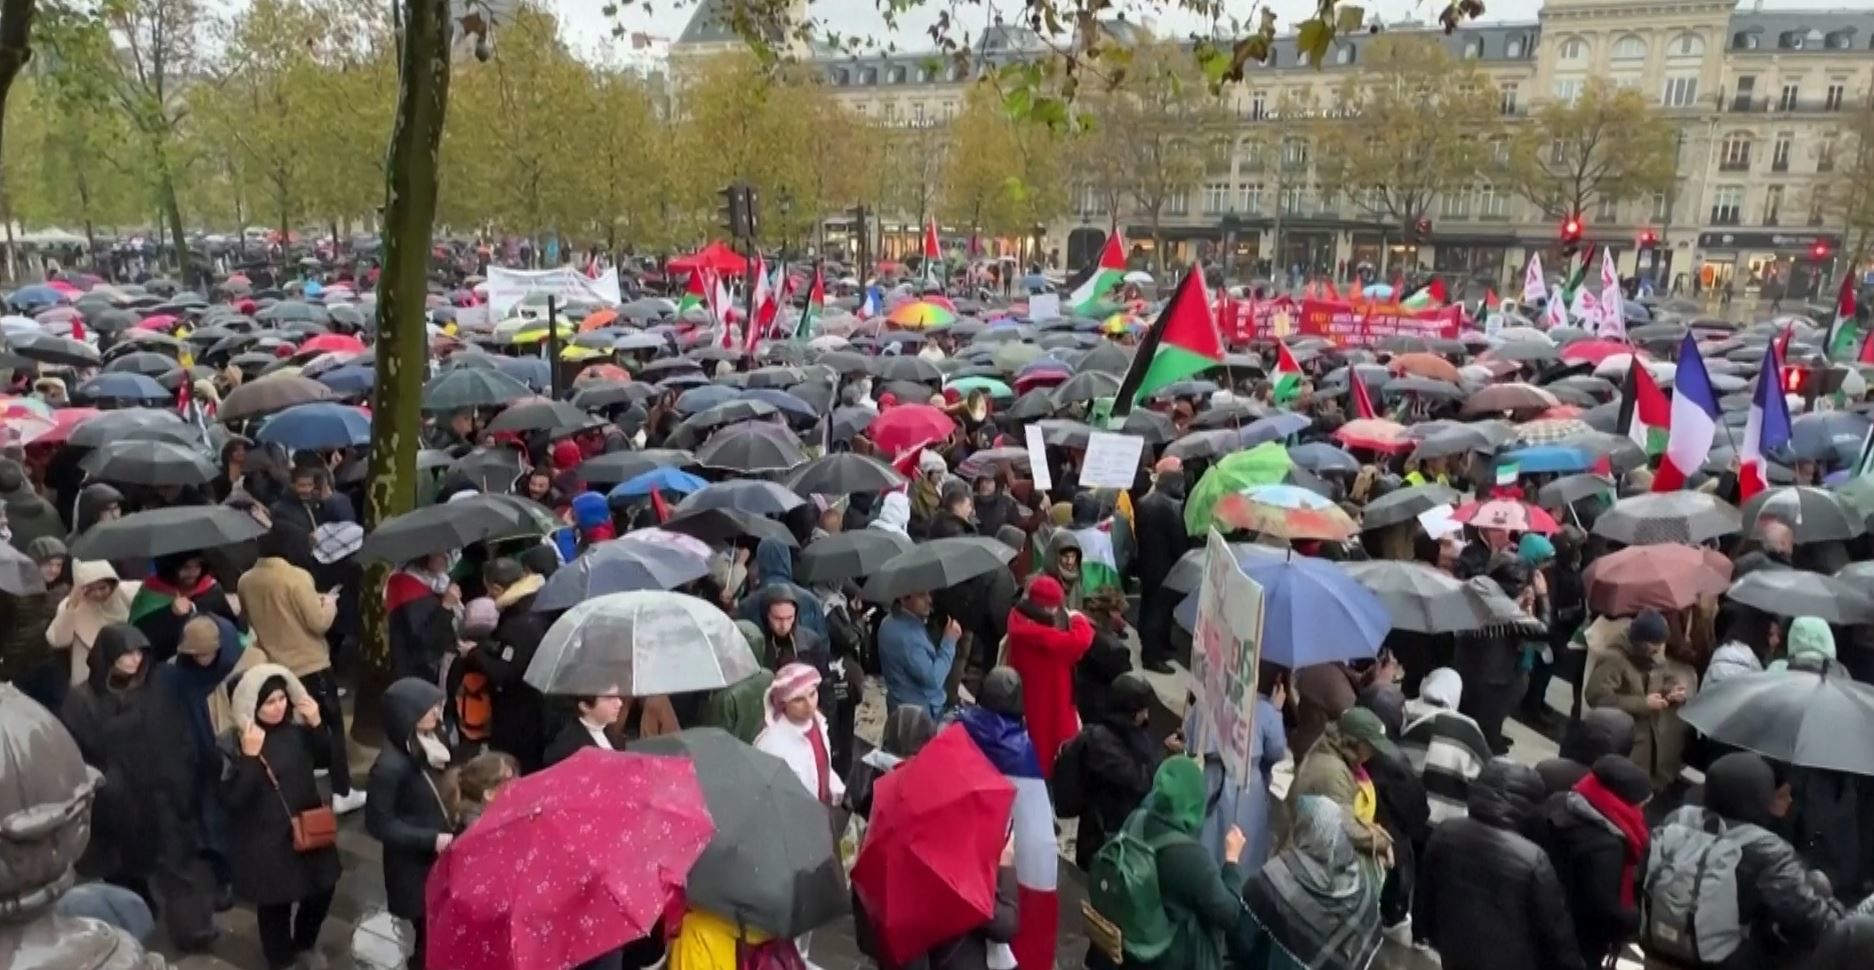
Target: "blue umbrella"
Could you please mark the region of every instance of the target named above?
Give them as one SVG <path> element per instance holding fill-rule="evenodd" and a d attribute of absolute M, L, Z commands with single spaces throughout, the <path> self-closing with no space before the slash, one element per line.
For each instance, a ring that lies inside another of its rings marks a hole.
<path fill-rule="evenodd" d="M 551 381 L 550 368 L 546 361 L 537 357 L 512 357 L 493 355 L 495 368 L 508 376 L 520 381 L 536 391 L 546 390 Z"/>
<path fill-rule="evenodd" d="M 720 385 L 707 384 L 702 386 L 693 387 L 680 394 L 675 403 L 676 410 L 682 414 L 688 415 L 702 412 L 734 400 L 741 396 L 741 392 L 734 388 Z"/>
<path fill-rule="evenodd" d="M 1537 445 L 1514 450 L 1506 454 L 1505 458 L 1516 462 L 1519 471 L 1529 473 L 1558 473 L 1571 474 L 1585 471 L 1592 467 L 1594 460 L 1585 450 L 1565 445 Z"/>
<path fill-rule="evenodd" d="M 375 385 L 375 370 L 371 365 L 348 364 L 318 375 L 316 379 L 342 395 L 361 394 L 371 391 Z"/>
<path fill-rule="evenodd" d="M 1826 411 L 1798 415 L 1791 421 L 1791 434 L 1788 444 L 1770 456 L 1788 464 L 1799 458 L 1813 459 L 1828 467 L 1851 467 L 1857 461 L 1861 447 L 1868 434 L 1871 421 L 1865 416 L 1850 411 Z"/>
<path fill-rule="evenodd" d="M 1293 463 L 1315 473 L 1337 472 L 1358 473 L 1359 461 L 1339 448 L 1326 443 L 1314 442 L 1293 447 L 1287 450 Z"/>
<path fill-rule="evenodd" d="M 811 422 L 817 420 L 821 413 L 806 401 L 794 394 L 778 388 L 759 388 L 742 391 L 739 399 L 760 401 L 774 407 L 792 420 Z"/>
<path fill-rule="evenodd" d="M 1626 299 L 1622 304 L 1622 314 L 1626 323 L 1632 324 L 1637 323 L 1650 323 L 1653 319 L 1652 311 L 1646 305 Z"/>
<path fill-rule="evenodd" d="M 49 286 L 41 285 L 33 285 L 20 288 L 10 295 L 8 299 L 16 308 L 28 312 L 63 302 L 63 295 L 57 290 Z"/>
<path fill-rule="evenodd" d="M 660 467 L 642 473 L 614 487 L 608 494 L 608 498 L 639 498 L 649 495 L 653 490 L 689 494 L 707 487 L 710 483 L 706 480 L 677 468 Z"/>
<path fill-rule="evenodd" d="M 173 395 L 148 375 L 130 372 L 103 372 L 80 384 L 75 391 L 78 397 L 95 401 L 157 401 L 170 399 Z"/>
<path fill-rule="evenodd" d="M 371 421 L 355 407 L 329 402 L 314 402 L 288 408 L 269 417 L 256 435 L 256 440 L 262 443 L 271 443 L 295 450 L 334 449 L 368 444 L 371 439 Z"/>
<path fill-rule="evenodd" d="M 1290 669 L 1375 656 L 1378 647 L 1391 628 L 1391 615 L 1385 604 L 1332 561 L 1300 556 L 1278 559 L 1254 555 L 1237 559 L 1247 575 L 1264 589 L 1262 659 Z M 1192 593 L 1176 608 L 1174 616 L 1187 629 L 1195 624 L 1198 594 Z"/>
<path fill-rule="evenodd" d="M 536 599 L 533 608 L 537 611 L 564 610 L 597 596 L 640 590 L 668 590 L 709 574 L 709 559 L 683 548 L 620 540 L 610 540 L 596 545 L 585 554 L 555 572 Z"/>
<path fill-rule="evenodd" d="M 1265 442 L 1284 439 L 1311 427 L 1312 419 L 1304 415 L 1288 412 L 1282 412 L 1259 419 L 1243 427 L 1241 431 L 1242 448 L 1250 448 Z"/>

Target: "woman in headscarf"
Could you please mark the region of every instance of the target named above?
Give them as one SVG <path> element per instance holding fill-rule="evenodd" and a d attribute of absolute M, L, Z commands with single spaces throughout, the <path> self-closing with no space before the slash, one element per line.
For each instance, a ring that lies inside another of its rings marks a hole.
<path fill-rule="evenodd" d="M 1371 964 L 1382 944 L 1378 893 L 1362 874 L 1359 857 L 1345 833 L 1339 806 L 1327 798 L 1308 796 L 1297 801 L 1296 814 L 1286 845 L 1245 883 L 1242 894 L 1248 917 L 1239 921 L 1230 942 L 1232 955 L 1242 970 L 1363 970 Z"/>
<path fill-rule="evenodd" d="M 789 663 L 777 672 L 767 694 L 767 726 L 755 740 L 755 748 L 778 757 L 787 763 L 809 793 L 824 805 L 836 805 L 844 795 L 845 786 L 832 764 L 830 740 L 825 720 L 818 710 L 818 697 L 821 675 L 814 667 L 800 663 Z"/>
<path fill-rule="evenodd" d="M 56 650 L 68 650 L 70 658 L 70 684 L 76 686 L 87 681 L 91 668 L 89 656 L 100 631 L 115 623 L 128 623 L 131 603 L 140 584 L 122 582 L 110 561 L 72 560 L 70 564 L 72 579 L 72 591 L 60 604 L 45 633 L 48 643 Z"/>
<path fill-rule="evenodd" d="M 877 516 L 869 523 L 868 527 L 893 532 L 909 539 L 908 527 L 911 515 L 909 500 L 902 492 L 890 492 L 883 497 Z"/>
<path fill-rule="evenodd" d="M 1155 772 L 1151 794 L 1125 825 L 1154 847 L 1159 890 L 1170 926 L 1170 939 L 1156 955 L 1127 951 L 1127 965 L 1138 963 L 1180 970 L 1215 970 L 1223 965 L 1223 940 L 1234 930 L 1245 908 L 1236 891 L 1243 881 L 1236 865 L 1246 842 L 1240 830 L 1232 829 L 1226 838 L 1226 862 L 1220 867 L 1196 840 L 1204 819 L 1206 794 L 1203 770 L 1195 760 L 1181 757 L 1166 759 Z"/>

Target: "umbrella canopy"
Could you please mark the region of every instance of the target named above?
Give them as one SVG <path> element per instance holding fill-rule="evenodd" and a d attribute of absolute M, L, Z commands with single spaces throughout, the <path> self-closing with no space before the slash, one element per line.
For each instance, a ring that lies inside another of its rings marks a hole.
<path fill-rule="evenodd" d="M 1377 560 L 1344 564 L 1347 574 L 1380 599 L 1389 611 L 1394 629 L 1429 634 L 1458 633 L 1505 625 L 1521 624 L 1537 627 L 1536 621 L 1522 612 L 1494 583 L 1464 582 L 1447 573 L 1421 562 Z"/>
<path fill-rule="evenodd" d="M 1388 364 L 1388 368 L 1393 374 L 1410 375 L 1456 384 L 1461 380 L 1457 367 L 1448 360 L 1435 354 L 1419 352 L 1401 354 Z"/>
<path fill-rule="evenodd" d="M 1868 416 L 1850 411 L 1823 411 L 1797 415 L 1791 422 L 1789 441 L 1772 456 L 1786 463 L 1802 458 L 1811 459 L 1832 467 L 1853 467 L 1870 429 Z"/>
<path fill-rule="evenodd" d="M 359 561 L 401 563 L 434 554 L 449 552 L 483 540 L 544 533 L 553 523 L 551 513 L 537 505 L 512 496 L 483 494 L 417 509 L 395 517 L 381 524 L 369 535 L 358 554 Z"/>
<path fill-rule="evenodd" d="M 705 467 L 747 474 L 756 474 L 787 471 L 807 461 L 797 439 L 785 427 L 757 422 L 750 422 L 727 427 L 716 432 L 695 451 L 696 462 Z"/>
<path fill-rule="evenodd" d="M 1840 493 L 1804 486 L 1788 486 L 1768 489 L 1754 496 L 1743 507 L 1739 529 L 1753 534 L 1760 515 L 1768 514 L 1790 525 L 1798 542 L 1851 539 L 1865 532 L 1865 518 L 1840 497 Z"/>
<path fill-rule="evenodd" d="M 1406 428 L 1397 422 L 1378 418 L 1356 418 L 1345 423 L 1335 430 L 1334 437 L 1346 446 L 1387 453 L 1398 453 L 1411 450 L 1416 444 L 1406 435 Z"/>
<path fill-rule="evenodd" d="M 914 329 L 920 329 L 953 323 L 958 318 L 954 310 L 939 303 L 923 300 L 916 300 L 903 303 L 892 309 L 887 316 L 888 321 L 895 326 Z"/>
<path fill-rule="evenodd" d="M 335 395 L 333 388 L 320 381 L 296 375 L 275 374 L 258 378 L 240 385 L 229 392 L 217 409 L 217 418 L 225 423 L 259 417 L 302 404 L 332 400 Z"/>
<path fill-rule="evenodd" d="M 879 415 L 872 423 L 867 433 L 874 443 L 888 455 L 898 455 L 922 445 L 943 441 L 956 430 L 955 421 L 939 408 L 926 404 L 907 404 L 890 408 Z"/>
<path fill-rule="evenodd" d="M 313 403 L 294 406 L 268 417 L 255 437 L 256 441 L 276 444 L 296 450 L 338 449 L 368 444 L 371 439 L 371 421 L 359 408 L 337 403 Z"/>
<path fill-rule="evenodd" d="M 88 344 L 38 331 L 24 331 L 9 334 L 6 339 L 7 346 L 13 354 L 37 362 L 70 367 L 97 367 L 100 362 L 100 354 Z"/>
<path fill-rule="evenodd" d="M 76 447 L 95 448 L 122 437 L 133 429 L 161 426 L 181 426 L 186 423 L 173 409 L 129 408 L 100 413 L 92 412 L 72 425 L 66 442 Z"/>
<path fill-rule="evenodd" d="M 756 479 L 738 479 L 711 484 L 690 494 L 678 504 L 676 511 L 680 513 L 709 508 L 731 508 L 758 515 L 781 515 L 803 504 L 805 500 L 787 488 L 773 482 Z"/>
<path fill-rule="evenodd" d="M 878 778 L 875 784 L 870 824 L 852 873 L 853 887 L 875 921 L 874 931 L 893 964 L 903 966 L 935 945 L 955 938 L 979 926 L 993 914 L 996 898 L 997 862 L 1007 838 L 1015 796 L 1014 787 L 981 752 L 961 725 L 952 724 L 910 759 Z M 916 906 L 892 905 L 891 901 L 917 899 Z"/>
<path fill-rule="evenodd" d="M 1780 670 L 1741 675 L 1707 687 L 1690 700 L 1678 713 L 1685 723 L 1716 742 L 1753 751 L 1786 764 L 1874 777 L 1874 747 L 1865 742 L 1874 732 L 1874 689 L 1833 671 L 1824 674 L 1801 670 Z"/>
<path fill-rule="evenodd" d="M 872 602 L 889 603 L 903 596 L 947 588 L 1004 567 L 1015 555 L 1015 550 L 993 538 L 968 536 L 932 540 L 889 560 L 868 579 L 863 588 L 864 597 Z"/>
<path fill-rule="evenodd" d="M 839 533 L 814 541 L 803 550 L 795 579 L 803 584 L 818 585 L 831 585 L 873 573 L 897 556 L 911 550 L 915 545 L 907 536 L 885 529 L 858 529 Z"/>
<path fill-rule="evenodd" d="M 705 479 L 674 467 L 653 467 L 613 487 L 608 494 L 608 498 L 643 498 L 658 490 L 688 495 L 709 487 L 710 483 Z"/>
<path fill-rule="evenodd" d="M 75 398 L 93 402 L 117 401 L 122 402 L 154 402 L 169 399 L 172 395 L 153 379 L 142 374 L 126 372 L 103 372 L 79 384 L 73 391 Z"/>
<path fill-rule="evenodd" d="M 1453 521 L 1481 528 L 1492 528 L 1518 532 L 1535 532 L 1549 535 L 1559 530 L 1559 526 L 1546 511 L 1528 503 L 1508 498 L 1494 498 L 1479 502 L 1471 502 L 1458 506 L 1451 517 Z"/>
<path fill-rule="evenodd" d="M 1341 449 L 1324 442 L 1311 442 L 1288 449 L 1290 458 L 1296 464 L 1316 474 L 1335 472 L 1358 473 L 1359 461 Z"/>
<path fill-rule="evenodd" d="M 575 431 L 594 426 L 598 419 L 581 408 L 563 401 L 539 400 L 519 403 L 504 410 L 489 423 L 486 430 L 490 432 L 522 432 L 541 431 L 558 433 Z"/>
<path fill-rule="evenodd" d="M 1207 470 L 1192 489 L 1185 505 L 1185 524 L 1190 535 L 1204 535 L 1213 521 L 1212 507 L 1226 494 L 1242 491 L 1252 486 L 1278 484 L 1284 482 L 1294 465 L 1285 448 L 1271 440 L 1249 449 L 1228 454 Z"/>
<path fill-rule="evenodd" d="M 805 788 L 787 764 L 775 756 L 758 751 L 717 728 L 695 728 L 638 742 L 634 749 L 643 753 L 690 758 L 703 789 L 703 798 L 715 826 L 715 834 L 689 873 L 685 893 L 690 905 L 774 936 L 794 937 L 834 920 L 851 908 L 844 870 L 829 831 L 827 811 Z"/>
<path fill-rule="evenodd" d="M 648 449 L 643 451 L 627 451 L 604 454 L 587 460 L 578 466 L 576 473 L 580 479 L 590 484 L 608 484 L 625 482 L 647 471 L 662 467 L 675 467 L 692 464 L 695 458 L 690 452 L 677 449 Z"/>
<path fill-rule="evenodd" d="M 95 478 L 110 482 L 157 486 L 185 486 L 206 484 L 218 474 L 218 469 L 204 455 L 190 447 L 165 441 L 135 440 L 120 440 L 104 444 L 80 461 L 80 467 Z"/>
<path fill-rule="evenodd" d="M 1553 407 L 1560 403 L 1550 391 L 1533 385 L 1521 383 L 1490 384 L 1473 395 L 1465 402 L 1461 413 L 1467 416 L 1512 411 L 1534 410 L 1538 411 Z"/>
<path fill-rule="evenodd" d="M 534 394 L 525 383 L 493 368 L 465 366 L 451 368 L 426 383 L 423 390 L 423 409 L 433 412 L 501 406 Z"/>
<path fill-rule="evenodd" d="M 785 526 L 771 519 L 730 508 L 709 508 L 682 513 L 674 516 L 663 524 L 664 529 L 697 538 L 712 544 L 723 544 L 742 537 L 758 540 L 771 539 L 790 548 L 797 548 L 798 544 L 793 535 Z"/>
<path fill-rule="evenodd" d="M 1246 574 L 1264 589 L 1262 659 L 1290 669 L 1373 656 L 1392 625 L 1391 614 L 1386 605 L 1336 564 L 1307 556 L 1238 559 Z M 1173 615 L 1187 628 L 1194 626 L 1198 596 L 1194 592 L 1181 602 Z"/>
<path fill-rule="evenodd" d="M 0 591 L 13 596 L 28 596 L 44 593 L 46 589 L 43 576 L 36 561 L 14 548 L 9 544 L 0 544 Z"/>
<path fill-rule="evenodd" d="M 1833 625 L 1854 625 L 1874 622 L 1874 598 L 1849 582 L 1826 575 L 1791 569 L 1757 569 L 1738 579 L 1725 594 L 1729 599 L 1773 615 L 1786 617 L 1815 616 Z"/>
<path fill-rule="evenodd" d="M 1368 503 L 1362 515 L 1362 528 L 1368 530 L 1412 521 L 1420 514 L 1438 506 L 1455 505 L 1461 496 L 1456 490 L 1437 482 L 1396 489 Z"/>
<path fill-rule="evenodd" d="M 682 593 L 642 590 L 614 593 L 583 601 L 563 614 L 547 631 L 525 674 L 525 682 L 546 694 L 575 696 L 618 694 L 644 696 L 720 688 L 743 680 L 759 669 L 748 645 L 729 616 L 705 601 Z"/>
<path fill-rule="evenodd" d="M 890 466 L 874 458 L 847 452 L 839 452 L 808 461 L 788 475 L 785 480 L 786 486 L 803 497 L 816 494 L 841 495 L 862 492 L 888 491 L 902 486 L 906 480 Z"/>
<path fill-rule="evenodd" d="M 1667 543 L 1630 546 L 1594 560 L 1583 573 L 1589 607 L 1596 612 L 1617 616 L 1631 615 L 1647 608 L 1666 611 L 1685 609 L 1704 596 L 1717 595 L 1729 587 L 1733 564 L 1716 551 L 1681 544 Z"/>
<path fill-rule="evenodd" d="M 1602 497 L 1611 502 L 1615 494 L 1614 483 L 1610 480 L 1597 474 L 1576 474 L 1560 477 L 1542 486 L 1537 495 L 1538 504 L 1547 509 L 1555 510 L 1592 497 Z"/>
<path fill-rule="evenodd" d="M 715 831 L 694 764 L 685 759 L 586 748 L 548 769 L 508 782 L 482 816 L 436 862 L 424 888 L 429 961 L 460 970 L 547 970 L 568 967 L 597 957 L 656 930 L 673 891 L 678 891 Z"/>
<path fill-rule="evenodd" d="M 1739 531 L 1740 519 L 1738 511 L 1726 501 L 1700 492 L 1675 491 L 1638 495 L 1619 500 L 1596 520 L 1593 530 L 1595 535 L 1631 545 L 1670 543 L 1697 544 Z"/>
<path fill-rule="evenodd" d="M 553 611 L 569 609 L 583 601 L 608 594 L 645 590 L 668 590 L 710 574 L 708 547 L 690 537 L 672 533 L 662 533 L 674 539 L 683 539 L 701 549 L 673 542 L 646 541 L 639 536 L 660 530 L 635 531 L 619 538 L 598 543 L 571 562 L 557 569 L 534 600 L 535 611 Z"/>
<path fill-rule="evenodd" d="M 1311 539 L 1338 541 L 1351 537 L 1358 531 L 1358 526 L 1335 502 L 1295 485 L 1256 485 L 1243 491 L 1228 494 L 1219 499 L 1214 508 L 1213 515 L 1218 524 L 1228 529 L 1240 529 L 1288 540 Z"/>

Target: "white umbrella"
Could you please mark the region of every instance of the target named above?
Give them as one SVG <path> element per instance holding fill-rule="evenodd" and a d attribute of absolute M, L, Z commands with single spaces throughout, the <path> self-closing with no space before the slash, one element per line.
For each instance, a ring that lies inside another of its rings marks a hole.
<path fill-rule="evenodd" d="M 1551 347 L 1555 346 L 1554 340 L 1547 334 L 1532 327 L 1517 325 L 1505 327 L 1497 333 L 1493 341 L 1497 343 L 1515 341 L 1536 343 Z"/>
<path fill-rule="evenodd" d="M 1149 273 L 1142 271 L 1132 271 L 1125 274 L 1122 279 L 1124 283 L 1146 285 L 1154 283 L 1154 279 Z"/>
<path fill-rule="evenodd" d="M 608 594 L 582 602 L 560 617 L 547 631 L 525 675 L 525 682 L 546 694 L 648 696 L 721 688 L 741 681 L 758 671 L 754 656 L 732 619 L 718 608 L 687 594 L 654 590 Z"/>

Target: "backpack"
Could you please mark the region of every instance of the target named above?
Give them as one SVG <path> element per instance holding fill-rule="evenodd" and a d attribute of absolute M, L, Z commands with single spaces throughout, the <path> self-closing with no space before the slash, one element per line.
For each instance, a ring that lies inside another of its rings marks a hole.
<path fill-rule="evenodd" d="M 1088 904 L 1090 932 L 1102 929 L 1112 936 L 1110 948 L 1122 951 L 1126 961 L 1149 962 L 1162 956 L 1173 942 L 1174 928 L 1162 897 L 1157 872 L 1157 852 L 1166 846 L 1190 839 L 1179 833 L 1171 833 L 1147 840 L 1143 833 L 1147 812 L 1138 809 L 1097 852 L 1088 875 Z"/>
<path fill-rule="evenodd" d="M 465 741 L 484 742 L 489 739 L 492 720 L 492 685 L 487 677 L 479 672 L 465 672 L 458 683 L 455 699 L 456 722 L 459 736 Z"/>
<path fill-rule="evenodd" d="M 1059 749 L 1054 761 L 1051 779 L 1049 783 L 1051 801 L 1057 817 L 1067 819 L 1079 817 L 1086 810 L 1086 786 L 1083 754 L 1086 746 L 1087 730 L 1083 729 Z"/>
<path fill-rule="evenodd" d="M 1749 933 L 1739 913 L 1737 871 L 1746 845 L 1769 834 L 1754 825 L 1729 823 L 1698 806 L 1688 806 L 1673 812 L 1651 838 L 1640 900 L 1642 945 L 1648 953 L 1685 966 L 1719 965 L 1737 951 Z"/>

